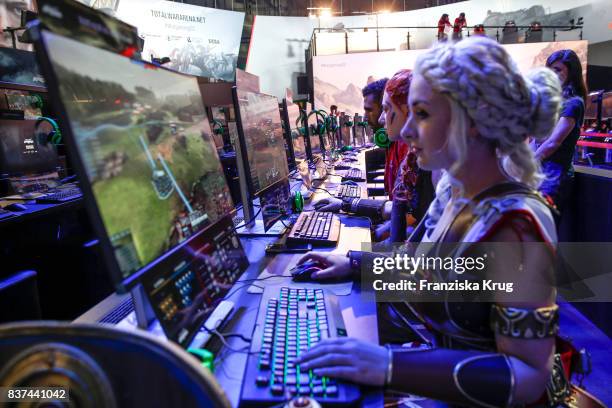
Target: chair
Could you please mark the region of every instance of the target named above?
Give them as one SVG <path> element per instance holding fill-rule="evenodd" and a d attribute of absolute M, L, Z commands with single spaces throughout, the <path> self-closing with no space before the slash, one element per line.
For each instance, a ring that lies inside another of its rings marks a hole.
<path fill-rule="evenodd" d="M 72 406 L 82 408 L 105 407 L 109 408 L 143 406 L 168 407 L 230 407 L 229 401 L 210 372 L 198 364 L 197 360 L 173 343 L 161 341 L 146 332 L 121 330 L 112 326 L 48 322 L 35 322 L 13 323 L 0 326 L 0 383 L 3 387 L 20 386 L 62 386 L 68 388 Z"/>

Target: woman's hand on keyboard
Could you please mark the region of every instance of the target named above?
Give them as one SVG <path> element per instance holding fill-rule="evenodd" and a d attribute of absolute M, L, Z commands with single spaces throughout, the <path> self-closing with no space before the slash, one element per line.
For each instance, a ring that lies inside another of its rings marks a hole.
<path fill-rule="evenodd" d="M 355 339 L 344 337 L 323 340 L 307 352 L 301 355 L 296 361 L 302 371 L 313 369 L 315 375 L 333 377 L 357 383 L 376 386 L 384 385 L 387 371 L 389 366 L 389 353 L 385 347 Z"/>
<path fill-rule="evenodd" d="M 316 280 L 341 279 L 350 277 L 352 275 L 352 271 L 350 267 L 349 259 L 345 256 L 340 255 L 322 254 L 324 253 L 311 252 L 304 256 L 298 261 L 298 265 L 305 263 L 303 262 L 312 261 L 318 263 L 321 270 L 315 272 L 311 275 L 311 279 Z"/>
<path fill-rule="evenodd" d="M 332 212 L 336 213 L 341 210 L 343 201 L 340 199 L 332 197 L 327 197 L 320 200 L 313 204 L 316 211 L 323 212 Z"/>

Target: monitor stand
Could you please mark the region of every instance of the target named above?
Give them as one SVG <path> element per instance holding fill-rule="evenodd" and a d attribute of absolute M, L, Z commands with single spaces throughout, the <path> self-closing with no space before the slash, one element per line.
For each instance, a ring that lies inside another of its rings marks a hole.
<path fill-rule="evenodd" d="M 153 310 L 146 296 L 144 289 L 142 285 L 139 284 L 130 291 L 133 301 L 135 314 L 136 316 L 137 327 L 143 329 L 147 330 L 149 326 L 156 318 Z"/>

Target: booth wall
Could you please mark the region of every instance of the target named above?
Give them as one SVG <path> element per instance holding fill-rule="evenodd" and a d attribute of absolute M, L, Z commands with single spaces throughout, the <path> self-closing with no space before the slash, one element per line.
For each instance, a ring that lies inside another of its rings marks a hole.
<path fill-rule="evenodd" d="M 376 16 L 358 16 L 336 17 L 324 20 L 295 17 L 258 16 L 254 24 L 246 70 L 260 76 L 262 91 L 282 98 L 288 83 L 297 94 L 297 74 L 306 72 L 303 51 L 307 48 L 313 29 L 319 26 L 329 28 L 342 24 L 346 27 L 375 27 L 378 21 L 378 27 L 417 26 L 436 26 L 441 14 L 448 13 L 453 20 L 460 12 L 465 12 L 470 28 L 479 23 L 493 25 L 502 24 L 507 20 L 514 20 L 518 24 L 528 25 L 533 21 L 538 20 L 545 24 L 568 25 L 570 19 L 584 18 L 584 38 L 591 44 L 612 40 L 612 29 L 608 26 L 612 20 L 612 7 L 609 7 L 609 0 L 542 0 L 534 5 L 533 0 L 473 0 L 442 6 L 398 13 L 383 14 Z M 428 48 L 436 40 L 436 30 L 410 30 L 410 49 Z M 579 30 L 569 32 L 557 32 L 557 40 L 579 40 Z M 398 41 L 405 43 L 406 35 L 397 35 Z M 394 49 L 401 50 L 403 46 L 399 42 Z M 494 37 L 495 31 L 488 34 Z"/>
<path fill-rule="evenodd" d="M 352 114 L 362 112 L 363 101 L 361 90 L 371 79 L 377 79 L 391 76 L 400 69 L 405 68 L 412 69 L 419 54 L 427 51 L 423 49 L 391 52 L 380 52 L 353 54 L 343 54 L 328 56 L 314 56 L 313 64 L 315 108 L 322 108 L 328 110 L 331 104 L 337 105 L 339 110 Z M 556 50 L 569 48 L 574 50 L 579 55 L 586 74 L 587 60 L 587 41 L 566 41 L 560 42 L 517 44 L 504 45 L 514 59 L 521 70 L 525 72 L 535 67 L 543 67 L 548 56 Z"/>

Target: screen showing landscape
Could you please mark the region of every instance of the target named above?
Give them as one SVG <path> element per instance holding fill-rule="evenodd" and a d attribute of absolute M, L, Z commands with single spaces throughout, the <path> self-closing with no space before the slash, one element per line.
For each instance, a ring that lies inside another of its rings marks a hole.
<path fill-rule="evenodd" d="M 113 246 L 116 259 L 124 278 L 137 271 L 232 210 L 233 204 L 215 148 L 196 79 L 139 62 L 44 31 L 43 39 L 57 82 L 57 86 L 80 157 L 85 168 L 103 224 Z"/>
<path fill-rule="evenodd" d="M 289 123 L 291 131 L 291 135 L 295 158 L 297 161 L 306 160 L 306 150 L 304 136 L 300 133 L 299 129 L 303 125 L 298 121 L 300 117 L 300 110 L 298 105 L 287 103 L 287 111 Z M 296 126 L 296 121 L 298 123 Z"/>
<path fill-rule="evenodd" d="M 289 172 L 285 150 L 285 144 L 277 97 L 238 89 L 237 92 L 241 123 L 244 136 L 254 193 L 258 193 L 269 186 L 282 179 L 287 177 Z"/>

